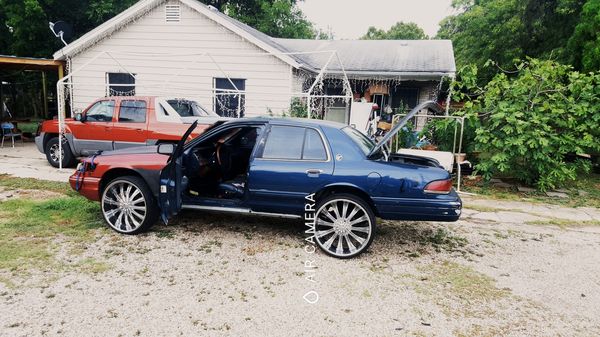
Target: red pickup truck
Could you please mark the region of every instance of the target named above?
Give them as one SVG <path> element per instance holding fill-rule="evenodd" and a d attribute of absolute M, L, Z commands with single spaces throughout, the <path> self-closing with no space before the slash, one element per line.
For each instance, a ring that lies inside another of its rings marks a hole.
<path fill-rule="evenodd" d="M 192 136 L 194 137 L 222 118 L 213 112 L 205 109 L 195 101 L 183 99 L 174 99 L 159 97 L 122 96 L 101 98 L 94 102 L 81 113 L 76 113 L 74 118 L 66 118 L 63 142 L 63 167 L 73 166 L 78 156 L 87 156 L 101 151 L 121 149 L 134 146 L 155 145 L 159 143 L 177 142 L 193 121 L 198 120 L 199 124 Z M 58 119 L 43 121 L 40 134 L 34 139 L 39 151 L 46 154 L 48 162 L 55 167 L 59 167 L 58 124 Z"/>

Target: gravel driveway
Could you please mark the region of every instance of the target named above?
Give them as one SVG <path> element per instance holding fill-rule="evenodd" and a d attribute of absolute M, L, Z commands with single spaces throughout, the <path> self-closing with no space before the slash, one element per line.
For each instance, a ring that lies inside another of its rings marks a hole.
<path fill-rule="evenodd" d="M 343 336 L 354 335 L 377 336 L 538 336 L 542 335 L 589 336 L 600 334 L 600 276 L 600 226 L 592 226 L 600 217 L 598 209 L 565 209 L 547 205 L 490 201 L 466 198 L 467 209 L 461 221 L 453 223 L 382 222 L 373 245 L 366 254 L 352 260 L 338 260 L 308 249 L 303 241 L 303 224 L 296 221 L 254 217 L 245 218 L 196 212 L 183 213 L 171 226 L 156 226 L 151 232 L 137 236 L 124 236 L 105 229 L 95 229 L 96 241 L 91 244 L 56 243 L 60 248 L 59 259 L 71 263 L 95 262 L 88 270 L 55 269 L 22 273 L 0 270 L 0 336 L 191 336 Z"/>

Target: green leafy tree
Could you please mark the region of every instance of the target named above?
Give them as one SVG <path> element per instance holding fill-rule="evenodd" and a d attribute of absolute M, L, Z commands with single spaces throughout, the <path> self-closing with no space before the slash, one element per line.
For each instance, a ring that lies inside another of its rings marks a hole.
<path fill-rule="evenodd" d="M 566 47 L 567 43 L 579 21 L 579 15 L 585 0 L 455 0 L 452 5 L 458 10 L 459 14 L 447 17 L 440 24 L 440 28 L 436 37 L 453 41 L 456 58 L 459 67 L 471 64 L 477 65 L 480 70 L 480 84 L 489 81 L 495 74 L 497 69 L 484 67 L 488 60 L 493 60 L 500 68 L 514 70 L 515 59 L 524 59 L 525 57 L 548 58 L 563 62 L 569 61 L 570 57 Z"/>
<path fill-rule="evenodd" d="M 581 19 L 576 27 L 573 35 L 569 41 L 568 46 L 569 52 L 571 56 L 571 61 L 576 68 L 586 71 L 593 71 L 600 70 L 600 0 L 588 0 L 584 6 L 581 15 Z"/>
<path fill-rule="evenodd" d="M 392 26 L 389 30 L 385 31 L 372 26 L 368 28 L 367 33 L 360 39 L 377 40 L 381 40 L 385 39 L 390 40 L 415 40 L 428 39 L 428 37 L 423 30 L 417 24 L 412 22 L 406 23 L 402 22 L 398 22 Z"/>
<path fill-rule="evenodd" d="M 226 13 L 239 20 L 272 37 L 291 38 L 315 38 L 317 32 L 312 23 L 306 19 L 303 13 L 296 5 L 295 1 L 287 0 L 255 0 L 253 7 L 248 7 L 248 2 L 238 1 L 232 1 L 224 6 Z"/>
<path fill-rule="evenodd" d="M 0 53 L 20 56 L 49 57 L 64 45 L 48 30 L 48 22 L 64 21 L 73 25 L 74 39 L 84 34 L 134 4 L 137 0 L 0 0 Z M 293 0 L 202 0 L 205 4 L 210 4 L 257 29 L 272 36 L 294 38 L 313 38 L 316 33 L 312 25 L 304 16 Z"/>
<path fill-rule="evenodd" d="M 600 151 L 600 91 L 600 74 L 589 73 L 585 74 L 573 71 L 573 67 L 546 60 L 529 59 L 517 64 L 517 72 L 511 74 L 499 73 L 483 88 L 477 86 L 473 69 L 462 74 L 458 99 L 467 100 L 463 112 L 471 118 L 475 117 L 479 119 L 480 125 L 477 129 L 475 139 L 478 148 L 482 153 L 475 169 L 489 179 L 495 175 L 508 175 L 537 186 L 541 190 L 555 188 L 575 179 L 579 170 L 589 170 L 589 165 L 582 161 L 567 161 L 567 155 L 585 153 L 592 153 Z M 464 94 L 471 91 L 475 96 Z"/>

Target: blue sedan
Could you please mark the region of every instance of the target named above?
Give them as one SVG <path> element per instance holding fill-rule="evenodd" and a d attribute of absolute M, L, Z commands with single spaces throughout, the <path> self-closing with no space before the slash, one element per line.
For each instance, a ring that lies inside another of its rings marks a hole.
<path fill-rule="evenodd" d="M 407 120 L 423 108 L 438 109 L 436 104 L 429 102 L 416 107 L 377 144 L 351 126 L 318 120 L 270 118 L 239 119 L 216 124 L 198 138 L 186 141 L 196 124 L 191 126 L 179 143 L 106 152 L 84 160 L 71 178 L 71 185 L 86 197 L 101 202 L 104 220 L 112 229 L 125 234 L 134 234 L 146 230 L 161 218 L 165 223 L 182 209 L 303 218 L 314 225 L 311 231 L 315 243 L 327 254 L 340 258 L 350 258 L 367 250 L 375 235 L 376 217 L 393 220 L 456 221 L 461 213 L 461 200 L 452 187 L 451 175 L 434 160 L 421 157 L 391 153 L 386 145 Z"/>

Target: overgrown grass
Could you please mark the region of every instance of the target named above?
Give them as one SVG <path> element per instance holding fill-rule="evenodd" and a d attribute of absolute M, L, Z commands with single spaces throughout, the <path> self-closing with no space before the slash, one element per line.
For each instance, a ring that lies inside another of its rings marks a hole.
<path fill-rule="evenodd" d="M 0 202 L 0 270 L 25 270 L 31 267 L 48 267 L 58 263 L 54 257 L 58 249 L 54 239 L 58 238 L 73 243 L 91 242 L 94 238 L 94 229 L 102 227 L 99 205 L 80 196 L 68 193 L 62 196 L 51 198 L 46 200 L 14 199 Z M 10 188 L 21 188 L 60 191 L 67 192 L 63 184 L 29 179 L 9 178 L 3 175 L 0 179 L 0 185 Z"/>
<path fill-rule="evenodd" d="M 18 129 L 20 129 L 23 133 L 27 133 L 28 132 L 34 134 L 35 134 L 38 128 L 38 123 L 40 122 L 34 121 L 30 122 L 22 122 L 18 123 Z"/>
<path fill-rule="evenodd" d="M 567 191 L 569 198 L 548 197 L 545 193 L 537 191 L 529 192 L 521 192 L 514 186 L 510 188 L 499 187 L 483 182 L 470 182 L 467 180 L 463 180 L 464 184 L 460 187 L 462 191 L 479 194 L 478 195 L 495 199 L 514 200 L 522 201 L 525 199 L 532 202 L 539 202 L 566 206 L 569 207 L 593 207 L 600 208 L 600 174 L 591 173 L 586 175 L 580 175 L 577 180 L 568 187 L 563 188 Z"/>

